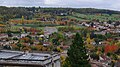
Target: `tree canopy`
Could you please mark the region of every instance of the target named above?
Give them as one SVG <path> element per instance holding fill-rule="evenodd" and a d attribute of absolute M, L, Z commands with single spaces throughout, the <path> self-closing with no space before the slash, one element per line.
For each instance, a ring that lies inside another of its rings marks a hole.
<path fill-rule="evenodd" d="M 70 66 L 71 67 L 91 67 L 88 60 L 86 59 L 88 58 L 87 53 L 85 46 L 83 42 L 83 40 L 79 33 L 76 33 L 76 35 L 73 41 L 73 44 L 71 45 L 69 50 L 68 51 L 68 58 L 66 60 L 67 64 L 69 64 L 68 67 Z"/>

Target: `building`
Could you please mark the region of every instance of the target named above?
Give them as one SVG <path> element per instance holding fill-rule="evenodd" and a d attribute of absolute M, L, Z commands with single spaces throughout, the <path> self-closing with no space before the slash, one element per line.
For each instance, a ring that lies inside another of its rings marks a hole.
<path fill-rule="evenodd" d="M 27 52 L 17 51 L 4 50 L 0 50 L 0 67 L 9 67 L 10 66 L 15 67 L 13 66 L 17 67 L 16 66 L 22 67 L 20 66 L 36 67 L 61 67 L 60 60 L 60 55 L 56 53 L 51 53 L 53 54 L 47 53 L 31 53 Z"/>
<path fill-rule="evenodd" d="M 45 27 L 44 30 L 44 34 L 46 37 L 50 37 L 48 36 L 53 33 L 58 32 L 57 28 L 53 27 Z"/>
<path fill-rule="evenodd" d="M 0 34 L 0 39 L 4 38 L 8 38 L 8 35 L 6 34 Z"/>
<path fill-rule="evenodd" d="M 22 33 L 21 36 L 21 38 L 25 37 L 30 34 L 27 33 Z"/>

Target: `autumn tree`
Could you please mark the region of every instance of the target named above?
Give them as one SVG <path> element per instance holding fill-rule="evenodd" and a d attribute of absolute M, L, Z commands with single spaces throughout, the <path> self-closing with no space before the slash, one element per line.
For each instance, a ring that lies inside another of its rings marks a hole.
<path fill-rule="evenodd" d="M 106 54 L 109 53 L 113 53 L 119 49 L 120 48 L 116 45 L 106 45 L 104 49 L 104 50 Z"/>
<path fill-rule="evenodd" d="M 70 65 L 66 66 L 67 67 L 91 67 L 91 65 L 90 65 L 88 60 L 86 59 L 88 58 L 87 53 L 85 46 L 83 42 L 83 40 L 79 33 L 77 33 L 73 41 L 73 43 L 70 47 L 70 50 L 69 48 L 67 55 L 68 53 L 68 56 L 66 60 L 66 61 L 70 63 L 66 63 Z"/>
<path fill-rule="evenodd" d="M 94 50 L 95 48 L 92 43 L 93 41 L 94 43 L 94 39 L 92 39 L 90 38 L 90 34 L 87 34 L 86 45 L 87 49 L 90 50 Z"/>

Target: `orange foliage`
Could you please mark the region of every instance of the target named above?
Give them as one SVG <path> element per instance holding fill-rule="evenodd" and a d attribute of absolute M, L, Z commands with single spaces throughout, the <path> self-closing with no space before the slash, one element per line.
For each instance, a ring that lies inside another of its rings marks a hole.
<path fill-rule="evenodd" d="M 57 20 L 56 24 L 65 25 L 67 25 L 67 21 L 64 22 L 58 21 Z"/>
<path fill-rule="evenodd" d="M 19 47 L 15 44 L 13 44 L 11 45 L 13 49 L 18 49 Z"/>
<path fill-rule="evenodd" d="M 24 28 L 26 31 L 31 32 L 41 32 L 41 31 L 35 28 Z"/>
<path fill-rule="evenodd" d="M 114 52 L 118 50 L 118 46 L 116 45 L 106 45 L 104 49 L 105 51 L 105 53 Z"/>
<path fill-rule="evenodd" d="M 24 42 L 29 42 L 31 40 L 27 37 L 25 37 L 23 38 L 20 39 L 26 41 Z"/>
<path fill-rule="evenodd" d="M 109 42 L 113 40 L 114 39 L 110 38 L 106 40 L 109 41 Z"/>
<path fill-rule="evenodd" d="M 28 51 L 32 50 L 27 46 L 22 49 L 24 51 L 28 50 Z"/>
<path fill-rule="evenodd" d="M 22 20 L 24 21 L 20 20 L 11 20 L 9 21 L 15 24 L 21 23 L 19 24 L 25 23 L 29 23 L 27 24 L 32 23 L 37 22 L 34 20 Z"/>
<path fill-rule="evenodd" d="M 4 27 L 5 25 L 4 24 L 0 24 L 0 27 Z"/>
<path fill-rule="evenodd" d="M 0 32 L 5 32 L 6 31 L 5 28 L 0 28 Z"/>
<path fill-rule="evenodd" d="M 43 47 L 42 46 L 42 51 L 47 51 L 47 48 Z"/>
<path fill-rule="evenodd" d="M 43 47 L 42 45 L 37 45 L 35 46 L 37 50 L 41 51 Z"/>

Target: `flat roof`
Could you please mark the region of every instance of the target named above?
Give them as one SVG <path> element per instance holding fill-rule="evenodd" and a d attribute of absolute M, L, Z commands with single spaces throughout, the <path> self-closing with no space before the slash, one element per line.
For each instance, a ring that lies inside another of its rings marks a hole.
<path fill-rule="evenodd" d="M 16 65 L 16 64 L 21 65 L 27 65 L 25 64 L 30 65 L 40 65 L 45 66 L 43 65 L 48 64 L 52 62 L 50 61 L 55 61 L 60 59 L 60 55 L 53 52 L 52 54 L 50 53 L 43 53 L 45 52 L 41 53 L 40 52 L 36 53 L 32 53 L 19 51 L 15 51 L 5 50 L 0 50 L 0 64 L 4 63 L 2 64 L 6 64 L 10 65 L 8 64 L 13 65 L 11 64 Z"/>
<path fill-rule="evenodd" d="M 16 59 L 21 60 L 19 59 L 26 60 L 28 59 L 29 60 L 40 60 L 38 61 L 46 60 L 46 59 L 51 57 L 52 56 L 41 55 L 43 54 L 37 55 L 39 54 L 35 55 L 37 54 L 27 53 L 29 54 L 24 54 L 24 55 L 12 58 L 12 59 Z"/>
<path fill-rule="evenodd" d="M 16 56 L 21 55 L 21 53 L 17 53 L 9 52 L 4 52 L 0 51 L 0 59 L 6 59 L 11 58 Z"/>
<path fill-rule="evenodd" d="M 27 53 L 20 51 L 13 51 L 5 50 L 1 50 L 0 53 L 0 59 L 12 59 L 25 60 L 39 60 L 40 61 L 45 60 L 52 57 L 51 56 L 50 54 L 38 53 Z"/>

